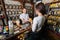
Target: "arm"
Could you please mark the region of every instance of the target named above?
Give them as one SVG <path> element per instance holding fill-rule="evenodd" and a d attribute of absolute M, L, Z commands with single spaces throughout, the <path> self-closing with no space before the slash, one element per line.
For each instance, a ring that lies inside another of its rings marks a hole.
<path fill-rule="evenodd" d="M 40 20 L 38 26 L 37 32 L 39 32 L 44 24 L 45 20 L 45 18 L 41 17 L 40 16 Z"/>
<path fill-rule="evenodd" d="M 32 30 L 34 33 L 36 31 L 37 32 L 41 30 L 43 23 L 44 25 L 44 20 L 41 16 L 39 21 L 36 20 L 38 19 L 34 19 L 33 21 Z M 38 30 L 37 28 L 38 26 Z M 39 23 L 38 24 L 38 22 L 39 22 Z"/>
<path fill-rule="evenodd" d="M 26 17 L 27 15 L 27 21 L 29 21 L 29 15 L 27 13 Z"/>
<path fill-rule="evenodd" d="M 27 15 L 28 19 L 29 21 L 29 15 Z"/>
<path fill-rule="evenodd" d="M 36 31 L 37 23 L 36 19 L 34 19 L 33 22 L 32 27 L 32 31 L 35 32 Z"/>
<path fill-rule="evenodd" d="M 27 15 L 26 13 L 26 19 L 23 21 L 28 22 L 30 22 L 29 17 L 28 13 Z"/>
<path fill-rule="evenodd" d="M 22 15 L 21 15 L 19 17 L 23 22 L 24 20 Z"/>

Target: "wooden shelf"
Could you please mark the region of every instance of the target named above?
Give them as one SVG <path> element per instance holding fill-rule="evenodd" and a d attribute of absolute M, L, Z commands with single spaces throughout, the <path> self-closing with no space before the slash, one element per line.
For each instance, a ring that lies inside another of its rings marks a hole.
<path fill-rule="evenodd" d="M 50 9 L 60 9 L 60 7 L 53 7 Z"/>
<path fill-rule="evenodd" d="M 57 2 L 46 3 L 46 5 L 50 4 L 48 5 L 56 3 L 60 3 L 60 1 L 55 1 Z"/>
<path fill-rule="evenodd" d="M 0 6 L 2 10 L 0 11 L 3 11 L 3 15 L 6 17 L 4 18 L 6 20 L 6 24 L 5 23 L 4 19 L 3 21 L 4 21 L 3 24 L 6 25 L 7 23 L 7 19 L 6 16 L 7 18 L 6 14 L 5 10 L 6 12 L 5 7 L 5 5 L 4 0 L 0 0 Z M 2 15 L 2 12 L 1 13 Z"/>

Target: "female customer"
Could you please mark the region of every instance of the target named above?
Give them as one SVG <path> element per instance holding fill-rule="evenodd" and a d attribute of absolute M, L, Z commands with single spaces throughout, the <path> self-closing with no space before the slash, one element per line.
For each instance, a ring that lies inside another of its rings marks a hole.
<path fill-rule="evenodd" d="M 38 14 L 38 16 L 33 19 L 32 30 L 32 39 L 30 40 L 41 40 L 42 34 L 41 36 L 41 31 L 43 30 L 41 30 L 44 24 L 45 20 L 45 16 L 44 16 L 46 13 L 45 5 L 40 1 L 36 2 L 35 10 L 37 16 Z"/>

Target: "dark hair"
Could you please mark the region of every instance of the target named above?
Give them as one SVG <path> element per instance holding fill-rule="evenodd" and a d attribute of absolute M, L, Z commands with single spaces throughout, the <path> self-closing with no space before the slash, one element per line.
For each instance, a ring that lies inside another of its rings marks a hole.
<path fill-rule="evenodd" d="M 25 7 L 22 9 L 27 9 Z"/>
<path fill-rule="evenodd" d="M 35 8 L 40 10 L 38 11 L 42 13 L 42 15 L 46 14 L 46 12 L 45 5 L 41 2 L 42 3 L 39 3 L 35 6 L 37 7 Z"/>

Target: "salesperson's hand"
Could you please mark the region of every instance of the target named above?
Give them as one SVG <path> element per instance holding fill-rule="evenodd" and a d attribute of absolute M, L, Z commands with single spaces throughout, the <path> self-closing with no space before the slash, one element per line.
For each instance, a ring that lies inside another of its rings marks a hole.
<path fill-rule="evenodd" d="M 29 21 L 25 21 L 24 19 L 24 23 L 27 23 Z"/>

